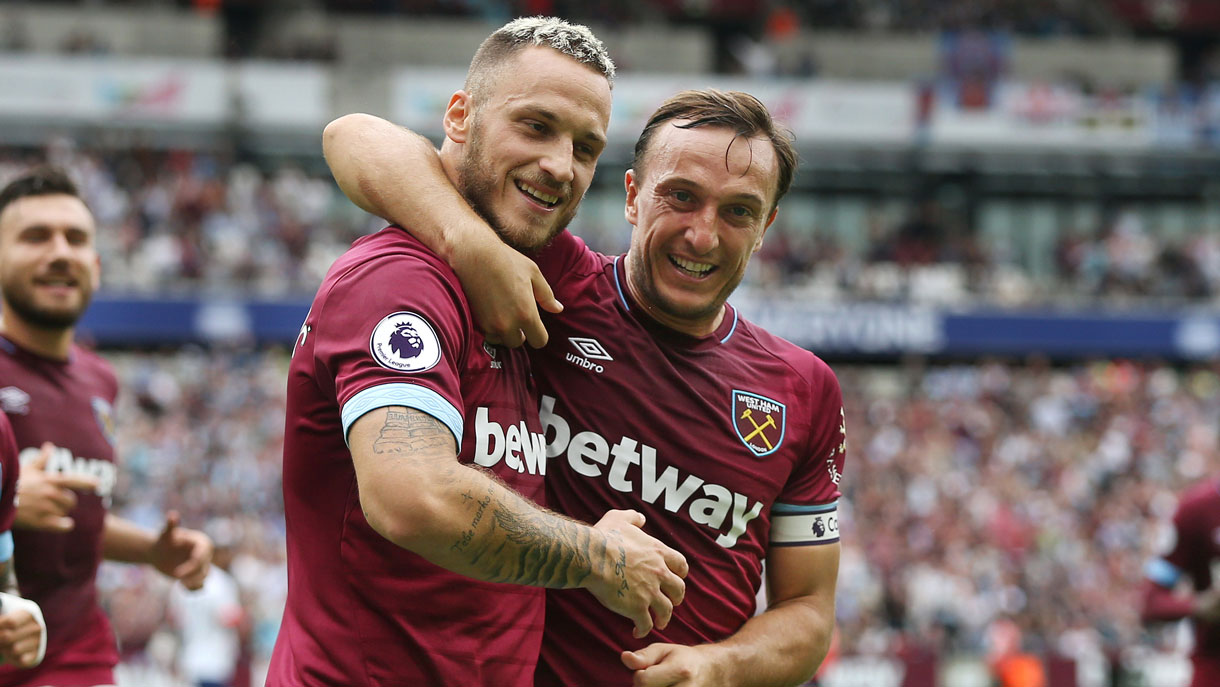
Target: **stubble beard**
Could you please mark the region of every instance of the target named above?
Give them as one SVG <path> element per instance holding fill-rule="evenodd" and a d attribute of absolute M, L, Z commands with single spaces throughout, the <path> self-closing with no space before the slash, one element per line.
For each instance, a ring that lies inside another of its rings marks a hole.
<path fill-rule="evenodd" d="M 79 307 L 65 310 L 44 308 L 36 304 L 32 295 L 26 289 L 9 285 L 4 288 L 4 304 L 10 313 L 31 327 L 47 331 L 65 330 L 74 327 L 81 318 L 91 301 L 91 294 L 82 294 L 82 300 Z"/>
<path fill-rule="evenodd" d="M 656 284 L 643 250 L 632 250 L 627 253 L 631 268 L 628 272 L 629 278 L 645 310 L 656 311 L 680 322 L 699 322 L 715 316 L 723 307 L 728 294 L 732 293 L 737 284 L 728 285 L 724 298 L 715 298 L 706 306 L 681 307 L 662 295 Z"/>
<path fill-rule="evenodd" d="M 495 213 L 493 199 L 496 193 L 497 180 L 489 173 L 493 166 L 485 158 L 481 132 L 476 119 L 469 142 L 457 167 L 458 179 L 458 190 L 472 208 L 495 232 L 504 243 L 523 254 L 534 254 L 549 244 L 559 232 L 566 228 L 575 217 L 578 204 L 573 205 L 563 214 L 558 216 L 552 225 L 541 237 L 535 238 L 530 227 L 513 230 Z"/>

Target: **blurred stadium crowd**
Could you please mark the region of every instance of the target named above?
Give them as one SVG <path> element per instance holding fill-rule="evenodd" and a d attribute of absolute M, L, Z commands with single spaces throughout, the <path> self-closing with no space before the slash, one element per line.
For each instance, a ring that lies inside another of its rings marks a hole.
<path fill-rule="evenodd" d="M 50 160 L 74 170 L 103 230 L 98 236 L 107 292 L 136 295 L 184 293 L 240 293 L 253 296 L 300 296 L 312 294 L 330 264 L 356 238 L 384 224 L 350 205 L 315 161 L 234 163 L 231 156 L 206 152 L 81 148 L 61 138 L 43 149 L 0 148 L 0 177 L 6 178 L 37 160 Z M 1220 294 L 1220 227 L 1200 225 L 1169 241 L 1160 237 L 1138 209 L 1122 208 L 1097 217 L 1097 226 L 1061 225 L 1040 256 L 1018 256 L 989 244 L 931 199 L 910 203 L 904 214 L 868 212 L 831 227 L 804 224 L 781 213 L 747 278 L 747 284 L 788 290 L 802 298 L 831 302 L 861 301 L 1025 305 L 1090 302 L 1109 304 L 1210 301 Z M 625 250 L 629 231 L 622 220 L 618 189 L 595 186 L 573 230 L 606 254 Z M 1030 273 L 1030 260 L 1055 266 L 1050 280 Z M 846 246 L 838 237 L 852 234 L 868 238 L 857 246 Z"/>

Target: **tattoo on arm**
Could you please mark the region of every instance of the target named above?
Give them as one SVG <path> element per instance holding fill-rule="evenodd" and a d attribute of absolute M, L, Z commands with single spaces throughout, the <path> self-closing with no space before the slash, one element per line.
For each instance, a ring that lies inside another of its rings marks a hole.
<path fill-rule="evenodd" d="M 459 492 L 460 503 L 469 513 L 469 523 L 448 548 L 450 552 L 461 556 L 490 581 L 556 588 L 578 587 L 591 574 L 610 574 L 619 581 L 619 596 L 627 591 L 625 546 L 613 536 L 608 540 L 589 527 L 539 508 L 497 481 L 490 473 L 478 470 L 491 480 L 481 497 L 473 483 Z M 456 483 L 470 467 L 460 465 L 454 458 L 452 433 L 444 424 L 426 413 L 412 409 L 389 410 L 372 448 L 375 453 L 433 464 L 431 468 L 447 483 Z"/>
<path fill-rule="evenodd" d="M 444 483 L 453 483 L 456 479 L 459 466 L 453 454 L 454 440 L 450 429 L 438 420 L 422 411 L 408 409 L 404 410 L 389 410 L 378 436 L 373 443 L 373 453 L 385 455 L 398 455 L 420 462 L 436 463 L 434 468 Z"/>
<path fill-rule="evenodd" d="M 387 416 L 379 435 L 373 445 L 374 451 L 379 454 L 392 453 L 408 454 L 420 451 L 428 451 L 449 446 L 452 435 L 447 427 L 432 417 L 420 411 L 411 411 L 405 412 L 392 410 L 387 412 Z"/>
<path fill-rule="evenodd" d="M 470 525 L 450 549 L 455 552 L 467 554 L 472 565 L 485 571 L 491 581 L 555 588 L 578 587 L 592 572 L 602 572 L 608 558 L 607 543 L 590 528 L 552 513 L 540 511 L 520 497 L 489 485 L 488 493 L 481 499 L 474 500 L 475 506 Z M 626 579 L 626 551 L 620 542 L 612 542 L 618 549 L 618 561 L 614 566 L 614 574 L 620 581 L 618 593 L 621 597 L 628 589 Z"/>

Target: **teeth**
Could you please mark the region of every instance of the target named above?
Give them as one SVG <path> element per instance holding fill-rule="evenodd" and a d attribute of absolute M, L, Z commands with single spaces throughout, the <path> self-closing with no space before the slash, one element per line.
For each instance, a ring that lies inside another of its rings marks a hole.
<path fill-rule="evenodd" d="M 677 265 L 685 270 L 699 274 L 703 274 L 711 270 L 715 266 L 710 264 L 699 263 L 683 259 L 675 256 L 671 256 L 671 260 Z"/>
<path fill-rule="evenodd" d="M 553 205 L 559 201 L 559 196 L 547 194 L 519 183 L 517 188 L 548 205 Z"/>

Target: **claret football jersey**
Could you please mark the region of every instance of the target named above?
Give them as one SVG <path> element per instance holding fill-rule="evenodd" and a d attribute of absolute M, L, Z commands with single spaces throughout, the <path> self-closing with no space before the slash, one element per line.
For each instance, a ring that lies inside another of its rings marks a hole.
<path fill-rule="evenodd" d="M 754 614 L 762 564 L 769 547 L 822 545 L 838 541 L 837 499 L 846 446 L 840 388 L 831 370 L 813 354 L 753 326 L 730 307 L 715 334 L 695 338 L 665 328 L 643 313 L 627 292 L 623 259 L 599 255 L 565 231 L 537 259 L 565 310 L 547 321 L 549 346 L 531 353 L 547 447 L 547 496 L 550 507 L 578 519 L 594 523 L 608 509 L 636 508 L 648 518 L 644 530 L 686 555 L 690 564 L 685 597 L 667 628 L 638 641 L 631 636 L 632 623 L 609 612 L 582 590 L 548 590 L 546 631 L 538 685 L 630 686 L 631 674 L 620 662 L 620 653 L 660 641 L 689 645 L 725 639 Z"/>
<path fill-rule="evenodd" d="M 1220 583 L 1220 479 L 1212 478 L 1192 487 L 1183 493 L 1173 519 L 1173 542 L 1163 557 L 1150 562 L 1147 572 L 1151 580 L 1171 590 L 1182 580 L 1187 580 L 1195 593 L 1205 592 Z M 1192 657 L 1194 676 L 1191 684 L 1197 686 L 1220 684 L 1220 624 L 1204 622 L 1191 620 L 1195 631 L 1195 645 Z"/>
<path fill-rule="evenodd" d="M 95 477 L 99 485 L 93 493 L 76 492 L 78 503 L 70 514 L 76 525 L 67 533 L 14 529 L 15 568 L 22 595 L 39 603 L 47 625 L 48 643 L 45 660 L 33 670 L 20 670 L 0 665 L 0 685 L 111 684 L 118 657 L 114 633 L 98 601 L 95 579 L 102 557 L 102 532 L 116 477 L 113 406 L 119 386 L 109 364 L 92 352 L 73 345 L 66 361 L 44 358 L 0 336 L 0 405 L 12 425 L 22 463 L 34 459 L 44 441 L 56 444 L 47 464 L 46 471 Z"/>
<path fill-rule="evenodd" d="M 365 520 L 360 505 L 353 462 L 345 440 L 349 429 L 364 414 L 379 407 L 402 406 L 424 411 L 446 425 L 458 441 L 460 462 L 482 466 L 526 498 L 542 500 L 545 463 L 537 410 L 524 353 L 486 344 L 474 327 L 457 278 L 445 264 L 399 227 L 391 227 L 358 240 L 331 268 L 300 331 L 289 370 L 283 476 L 288 552 L 288 598 L 267 681 L 273 687 L 362 686 L 531 686 L 540 644 L 544 596 L 540 588 L 482 582 L 452 573 L 382 538 Z"/>

